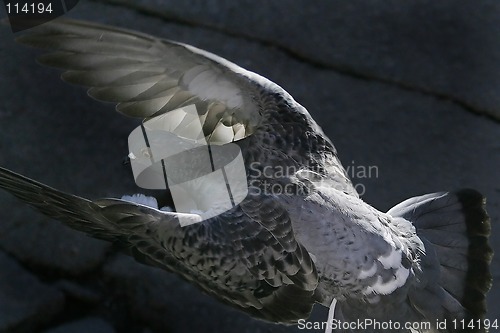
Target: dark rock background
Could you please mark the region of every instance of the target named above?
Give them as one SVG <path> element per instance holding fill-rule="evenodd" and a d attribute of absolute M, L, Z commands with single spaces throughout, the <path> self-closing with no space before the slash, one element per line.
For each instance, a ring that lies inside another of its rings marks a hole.
<path fill-rule="evenodd" d="M 500 184 L 500 4 L 497 0 L 441 1 L 229 1 L 114 1 L 81 1 L 69 16 L 126 27 L 194 45 L 210 51 L 269 78 L 282 86 L 307 108 L 336 145 L 345 166 L 355 173 L 373 165 L 378 170 L 369 177 L 357 173 L 354 179 L 365 200 L 381 210 L 386 210 L 408 197 L 434 191 L 473 187 L 486 194 L 493 227 L 492 246 L 499 250 Z M 0 192 L 0 332 L 173 332 L 300 332 L 298 328 L 269 324 L 255 320 L 212 299 L 172 274 L 142 265 L 121 254 L 110 244 L 89 238 L 35 212 L 5 192 Z M 138 123 L 114 113 L 113 107 L 89 99 L 83 89 L 65 84 L 58 79 L 58 71 L 37 65 L 34 60 L 40 51 L 15 44 L 9 27 L 0 27 L 0 164 L 59 189 L 90 198 L 117 196 L 136 191 L 130 171 L 122 162 L 127 153 L 127 136 Z M 490 319 L 500 318 L 500 289 L 495 283 L 488 297 Z M 491 264 L 496 284 L 500 281 L 500 259 L 496 256 Z M 311 320 L 326 321 L 326 309 L 317 306 Z M 2 7 L 0 17 L 6 17 Z"/>

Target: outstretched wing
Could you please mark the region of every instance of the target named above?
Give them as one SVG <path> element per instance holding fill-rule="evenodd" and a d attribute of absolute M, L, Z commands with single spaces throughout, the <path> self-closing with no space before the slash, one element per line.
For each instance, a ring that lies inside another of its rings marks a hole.
<path fill-rule="evenodd" d="M 49 216 L 59 220 L 73 228 L 87 233 L 95 237 L 111 241 L 130 250 L 132 255 L 140 261 L 177 273 L 196 284 L 208 293 L 257 317 L 275 322 L 294 323 L 299 319 L 308 317 L 315 301 L 314 292 L 318 283 L 318 275 L 307 250 L 295 240 L 289 216 L 271 197 L 250 197 L 238 207 L 215 218 L 181 228 L 178 221 L 179 213 L 163 212 L 153 208 L 116 199 L 104 199 L 92 201 L 76 196 L 64 193 L 0 167 L 0 187 Z M 183 218 L 200 219 L 198 214 L 183 214 Z"/>
<path fill-rule="evenodd" d="M 65 81 L 90 87 L 88 94 L 99 100 L 117 103 L 117 110 L 125 115 L 142 118 L 149 118 L 164 114 L 170 124 L 176 124 L 174 132 L 181 135 L 190 131 L 193 119 L 180 108 L 189 105 L 195 105 L 204 134 L 209 143 L 222 144 L 249 138 L 240 143 L 247 165 L 258 161 L 261 170 L 268 166 L 287 168 L 295 170 L 307 169 L 315 172 L 338 189 L 355 196 L 356 192 L 338 158 L 334 147 L 305 109 L 280 87 L 262 76 L 246 70 L 220 57 L 192 46 L 162 39 L 132 31 L 76 20 L 59 19 L 42 25 L 17 39 L 21 43 L 56 51 L 40 57 L 40 63 L 65 69 L 62 77 Z"/>
<path fill-rule="evenodd" d="M 43 25 L 36 29 L 32 33 L 21 36 L 16 40 L 24 44 L 57 51 L 40 57 L 39 61 L 44 64 L 65 69 L 62 78 L 67 82 L 91 87 L 88 91 L 89 95 L 99 100 L 117 103 L 117 110 L 125 115 L 142 118 L 153 117 L 192 104 L 196 105 L 206 133 L 220 132 L 227 135 L 231 129 L 233 137 L 242 138 L 253 132 L 260 121 L 259 106 L 253 96 L 258 95 L 259 85 L 265 86 L 273 83 L 255 74 L 247 71 L 219 57 L 191 46 L 164 40 L 132 31 L 115 28 L 82 21 L 59 19 Z M 172 114 L 172 121 L 182 126 L 182 114 Z"/>

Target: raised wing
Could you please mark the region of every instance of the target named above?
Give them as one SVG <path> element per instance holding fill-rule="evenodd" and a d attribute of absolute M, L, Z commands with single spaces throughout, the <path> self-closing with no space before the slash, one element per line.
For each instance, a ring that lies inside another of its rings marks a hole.
<path fill-rule="evenodd" d="M 271 197 L 250 197 L 237 208 L 215 218 L 181 228 L 178 221 L 179 213 L 164 212 L 150 207 L 115 199 L 104 199 L 92 201 L 76 196 L 64 193 L 0 167 L 0 187 L 6 190 L 43 213 L 60 221 L 73 228 L 105 240 L 111 241 L 128 249 L 135 258 L 142 262 L 174 272 L 197 285 L 205 291 L 222 301 L 237 307 L 257 317 L 275 322 L 294 323 L 299 319 L 308 317 L 315 301 L 314 292 L 318 283 L 318 275 L 307 250 L 295 240 L 289 216 Z M 183 218 L 200 219 L 198 214 L 183 214 Z"/>
<path fill-rule="evenodd" d="M 242 68 L 222 58 L 191 46 L 161 39 L 137 32 L 76 20 L 59 19 L 45 24 L 18 38 L 19 42 L 37 47 L 56 50 L 39 58 L 41 63 L 65 69 L 62 77 L 65 81 L 90 87 L 88 94 L 99 100 L 117 103 L 117 110 L 126 115 L 142 118 L 149 118 L 164 114 L 166 121 L 175 125 L 173 132 L 181 134 L 189 132 L 194 118 L 187 115 L 180 107 L 194 104 L 207 142 L 218 144 L 233 142 L 251 136 L 249 140 L 240 143 L 247 165 L 257 161 L 261 171 L 267 166 L 289 168 L 297 171 L 305 169 L 318 173 L 322 181 L 330 182 L 338 189 L 355 196 L 356 192 L 338 158 L 334 147 L 305 109 L 299 104 L 282 88 L 265 78 Z"/>
<path fill-rule="evenodd" d="M 254 131 L 261 119 L 260 111 L 265 107 L 265 101 L 259 100 L 261 89 L 281 89 L 268 80 L 215 55 L 188 45 L 160 39 L 136 32 L 82 21 L 59 19 L 36 28 L 32 33 L 21 36 L 16 41 L 36 47 L 57 50 L 38 58 L 42 64 L 65 69 L 62 78 L 67 82 L 91 87 L 88 91 L 89 95 L 99 100 L 117 103 L 117 110 L 125 115 L 142 118 L 147 118 L 175 110 L 185 105 L 196 104 L 206 135 L 212 135 L 212 141 L 218 136 L 228 142 L 246 137 Z M 171 114 L 172 121 L 183 127 L 181 112 Z"/>

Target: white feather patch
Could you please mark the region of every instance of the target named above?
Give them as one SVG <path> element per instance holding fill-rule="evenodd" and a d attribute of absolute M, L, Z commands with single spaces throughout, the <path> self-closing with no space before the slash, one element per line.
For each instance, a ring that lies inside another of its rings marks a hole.
<path fill-rule="evenodd" d="M 386 256 L 379 256 L 377 260 L 382 264 L 385 269 L 394 268 L 401 266 L 401 257 L 402 255 L 401 251 L 391 248 L 391 252 Z"/>
<path fill-rule="evenodd" d="M 384 283 L 381 276 L 378 276 L 377 281 L 373 285 L 366 288 L 363 293 L 366 295 L 374 293 L 382 295 L 387 295 L 391 293 L 405 284 L 407 279 L 409 275 L 409 269 L 403 268 L 405 267 L 401 267 L 396 270 L 394 274 L 394 278 Z"/>
<path fill-rule="evenodd" d="M 122 200 L 139 204 L 157 209 L 158 209 L 158 204 L 156 198 L 142 194 L 135 194 L 131 195 L 124 195 L 121 197 L 121 201 Z M 165 206 L 160 208 L 161 211 L 168 212 L 174 212 L 173 208 L 168 206 Z"/>
<path fill-rule="evenodd" d="M 402 265 L 402 250 L 391 247 L 391 252 L 385 256 L 381 256 L 377 259 L 382 265 L 384 269 L 395 269 L 393 279 L 383 283 L 382 277 L 378 275 L 376 282 L 372 285 L 367 287 L 363 292 L 366 295 L 374 293 L 384 295 L 390 294 L 391 293 L 405 284 L 409 275 L 410 270 Z M 377 265 L 375 263 L 369 270 L 361 271 L 359 278 L 361 279 L 373 276 L 375 273 Z"/>
<path fill-rule="evenodd" d="M 371 277 L 375 274 L 377 270 L 377 266 L 375 262 L 374 261 L 372 265 L 369 269 L 365 270 L 361 270 L 361 271 L 358 276 L 358 279 L 364 279 L 370 277 Z"/>
<path fill-rule="evenodd" d="M 157 209 L 158 209 L 158 204 L 156 198 L 142 194 L 135 194 L 131 195 L 124 195 L 121 197 L 121 201 L 122 200 L 139 204 Z"/>

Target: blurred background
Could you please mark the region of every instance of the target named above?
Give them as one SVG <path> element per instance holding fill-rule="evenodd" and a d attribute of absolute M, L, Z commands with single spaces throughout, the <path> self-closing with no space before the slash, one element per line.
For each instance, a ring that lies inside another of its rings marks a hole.
<path fill-rule="evenodd" d="M 335 144 L 344 165 L 364 200 L 383 211 L 409 197 L 430 192 L 472 187 L 486 195 L 493 228 L 491 243 L 495 250 L 500 250 L 500 176 L 500 3 L 496 0 L 386 1 L 305 1 L 226 0 L 140 1 L 103 0 L 81 2 L 70 12 L 69 16 L 138 30 L 205 49 L 269 78 L 287 90 L 300 103 L 305 106 Z M 142 265 L 121 254 L 110 244 L 89 238 L 37 213 L 8 194 L 0 190 L 0 332 L 129 332 L 133 333 L 162 332 L 301 332 L 305 330 L 261 322 L 219 303 L 172 274 Z M 35 58 L 43 52 L 14 43 L 14 34 L 6 26 L 0 26 L 0 165 L 59 189 L 89 198 L 114 197 L 137 192 L 130 168 L 122 163 L 127 154 L 127 138 L 138 122 L 115 113 L 113 105 L 97 102 L 87 97 L 84 89 L 66 84 L 58 79 L 60 71 L 36 65 Z M 488 297 L 489 319 L 500 319 L 500 289 L 495 283 Z M 326 321 L 327 309 L 316 306 L 310 320 Z M 500 258 L 494 257 L 491 268 L 496 283 L 500 282 Z M 2 6 L 0 17 L 7 16 Z"/>

